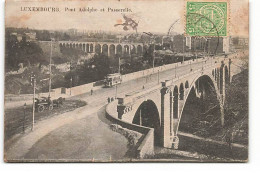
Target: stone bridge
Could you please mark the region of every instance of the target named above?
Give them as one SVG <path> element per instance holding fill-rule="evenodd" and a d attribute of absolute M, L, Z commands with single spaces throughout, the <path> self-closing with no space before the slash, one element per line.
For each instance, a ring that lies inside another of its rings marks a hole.
<path fill-rule="evenodd" d="M 215 97 L 215 105 L 219 112 L 219 125 L 220 127 L 224 125 L 224 111 L 223 106 L 225 103 L 225 91 L 228 84 L 229 86 L 232 76 L 231 67 L 232 61 L 230 57 L 222 56 L 208 59 L 202 59 L 197 68 L 193 69 L 188 68 L 180 75 L 173 74 L 162 80 L 161 84 L 158 84 L 150 88 L 140 90 L 133 93 L 130 93 L 121 98 L 118 98 L 117 113 L 118 111 L 118 118 L 126 122 L 148 127 L 154 128 L 154 141 L 156 145 L 159 145 L 164 147 L 177 149 L 179 141 L 178 134 L 179 127 L 181 122 L 184 109 L 191 109 L 189 106 L 185 107 L 190 96 L 200 99 L 203 104 L 208 96 L 209 94 Z"/>
<path fill-rule="evenodd" d="M 72 48 L 79 49 L 87 53 L 101 53 L 106 55 L 110 57 L 110 56 L 119 55 L 129 55 L 133 54 L 142 55 L 143 53 L 143 49 L 148 45 L 144 45 L 141 43 L 123 43 L 103 42 L 87 42 L 69 41 L 59 41 L 59 44 L 61 48 Z"/>

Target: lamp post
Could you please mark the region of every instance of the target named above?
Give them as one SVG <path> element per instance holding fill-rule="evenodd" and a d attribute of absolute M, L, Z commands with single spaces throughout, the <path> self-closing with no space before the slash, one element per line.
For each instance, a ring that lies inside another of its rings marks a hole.
<path fill-rule="evenodd" d="M 72 87 L 72 77 L 71 75 L 70 82 L 70 96 L 72 93 L 71 94 Z"/>
<path fill-rule="evenodd" d="M 70 76 L 71 74 L 70 81 L 70 94 L 71 96 L 72 83 L 72 79 L 73 81 L 72 76 L 72 71 L 71 73 L 72 69 L 72 62 L 70 60 Z"/>
<path fill-rule="evenodd" d="M 35 112 L 35 96 L 36 82 L 35 76 L 34 74 L 31 78 L 31 79 L 33 86 L 33 104 L 32 119 L 32 132 L 34 130 L 34 126 Z"/>
<path fill-rule="evenodd" d="M 118 70 L 119 75 L 120 73 L 120 55 L 119 57 L 119 61 L 118 64 L 119 62 Z"/>
<path fill-rule="evenodd" d="M 51 40 L 51 44 L 50 53 L 49 66 L 49 74 L 50 72 L 49 76 L 50 74 L 49 79 L 49 96 L 50 98 L 51 90 L 51 82 L 52 84 L 51 77 L 51 69 L 52 63 L 51 65 L 52 53 L 52 38 Z"/>
<path fill-rule="evenodd" d="M 182 61 L 184 64 L 184 53 L 185 49 L 184 42 L 185 37 L 183 33 L 183 61 Z"/>
<path fill-rule="evenodd" d="M 212 38 L 208 38 L 208 57 L 210 54 L 210 39 Z"/>
<path fill-rule="evenodd" d="M 160 78 L 159 73 L 159 69 L 158 71 L 158 85 L 159 83 Z"/>
<path fill-rule="evenodd" d="M 195 37 L 194 44 L 195 51 L 196 61 L 197 59 L 197 42 L 196 44 L 197 37 Z"/>
<path fill-rule="evenodd" d="M 117 83 L 115 86 L 115 100 L 117 97 Z"/>
<path fill-rule="evenodd" d="M 24 112 L 23 123 L 23 134 L 25 131 L 25 122 L 26 108 L 26 102 L 23 107 L 24 108 Z"/>
<path fill-rule="evenodd" d="M 154 52 L 155 48 L 155 44 L 153 44 L 153 72 L 154 74 L 154 70 L 155 60 L 155 53 Z"/>
<path fill-rule="evenodd" d="M 178 63 L 175 63 L 175 79 L 176 77 L 176 64 Z"/>

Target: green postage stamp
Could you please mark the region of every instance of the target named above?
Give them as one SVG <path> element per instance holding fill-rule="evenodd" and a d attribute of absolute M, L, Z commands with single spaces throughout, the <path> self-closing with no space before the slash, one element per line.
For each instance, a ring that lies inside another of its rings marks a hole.
<path fill-rule="evenodd" d="M 186 34 L 190 36 L 227 36 L 227 2 L 196 2 L 192 1 L 194 2 L 187 2 L 186 11 Z"/>

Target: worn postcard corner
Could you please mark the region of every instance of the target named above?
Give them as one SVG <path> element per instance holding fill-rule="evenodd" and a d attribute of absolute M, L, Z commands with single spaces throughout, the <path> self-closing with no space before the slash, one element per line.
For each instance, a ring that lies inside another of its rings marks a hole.
<path fill-rule="evenodd" d="M 64 0 L 8 0 L 5 5 L 5 69 L 4 162 L 177 162 L 248 162 L 248 96 L 249 42 L 249 0 L 165 0 L 161 1 L 133 0 L 96 0 L 88 1 L 76 0 L 72 1 Z"/>

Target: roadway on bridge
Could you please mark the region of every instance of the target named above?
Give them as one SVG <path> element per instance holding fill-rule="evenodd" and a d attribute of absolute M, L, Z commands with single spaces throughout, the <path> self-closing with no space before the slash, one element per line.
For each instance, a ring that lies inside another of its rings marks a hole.
<path fill-rule="evenodd" d="M 44 129 L 44 126 L 37 128 L 37 123 L 35 132 L 31 132 L 20 139 L 17 143 L 6 152 L 10 152 L 11 159 L 34 159 L 38 160 L 51 159 L 66 159 L 70 161 L 85 160 L 118 160 L 125 159 L 125 153 L 127 150 L 127 140 L 122 136 L 110 130 L 109 127 L 110 122 L 105 119 L 104 105 L 105 107 L 108 97 L 114 97 L 116 93 L 115 87 L 111 88 L 104 88 L 94 91 L 93 96 L 88 93 L 73 97 L 70 99 L 80 99 L 85 101 L 89 104 L 77 111 L 70 112 L 65 115 L 58 115 L 55 120 L 51 119 L 44 120 L 44 124 L 52 123 L 52 130 L 48 130 Z M 146 89 L 157 84 L 158 84 L 158 73 L 156 72 L 152 75 L 133 80 L 120 84 L 117 88 L 117 95 L 122 96 L 125 94 L 143 89 L 143 85 Z M 196 61 L 192 64 L 185 64 L 173 69 L 161 72 L 159 74 L 160 81 L 167 79 L 175 78 L 175 72 L 177 77 L 188 73 L 192 70 L 201 69 L 203 64 L 208 65 L 212 64 L 211 59 L 206 62 L 203 59 L 203 62 Z M 74 120 L 73 116 L 78 116 Z M 41 133 L 41 131 L 47 131 L 45 133 Z M 24 140 L 27 136 L 29 140 Z M 71 121 L 67 121 L 71 117 Z M 67 122 L 62 124 L 61 122 L 65 122 L 66 120 Z M 38 140 L 34 139 L 35 136 Z M 30 139 L 28 135 L 31 135 Z"/>

